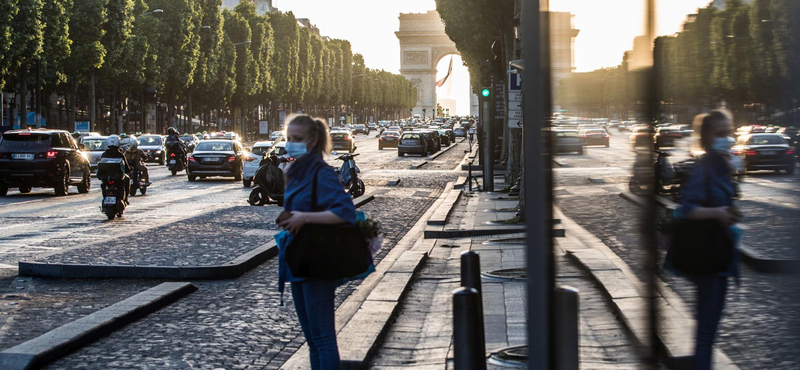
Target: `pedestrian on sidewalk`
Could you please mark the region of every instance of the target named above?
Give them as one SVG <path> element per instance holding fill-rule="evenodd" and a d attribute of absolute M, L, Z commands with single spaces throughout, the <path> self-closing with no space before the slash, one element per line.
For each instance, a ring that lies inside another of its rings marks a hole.
<path fill-rule="evenodd" d="M 733 168 L 731 164 L 732 131 L 732 119 L 730 114 L 724 111 L 713 111 L 709 114 L 698 116 L 695 121 L 700 122 L 700 143 L 705 152 L 696 162 L 681 187 L 681 204 L 675 214 L 676 219 L 694 223 L 705 228 L 697 235 L 688 235 L 692 241 L 692 248 L 719 251 L 718 245 L 727 246 L 721 250 L 727 252 L 713 257 L 709 261 L 727 261 L 718 266 L 701 266 L 691 269 L 682 266 L 692 265 L 692 261 L 686 261 L 685 252 L 679 252 L 681 246 L 675 246 L 676 237 L 667 256 L 666 266 L 686 275 L 693 281 L 697 289 L 697 319 L 696 346 L 693 369 L 698 370 L 711 370 L 712 358 L 712 347 L 723 311 L 728 285 L 728 278 L 733 277 L 738 281 L 739 263 L 738 243 L 741 238 L 741 231 L 735 225 L 740 219 L 740 213 L 733 203 L 736 197 L 736 186 L 732 178 Z M 703 234 L 702 231 L 718 227 L 720 232 Z M 702 223 L 711 220 L 719 223 Z M 700 262 L 707 265 L 712 263 Z"/>
<path fill-rule="evenodd" d="M 352 199 L 343 189 L 334 171 L 323 159 L 323 153 L 330 152 L 330 143 L 326 124 L 323 120 L 306 115 L 299 115 L 290 119 L 288 126 L 286 150 L 288 156 L 295 158 L 295 162 L 286 167 L 285 212 L 279 220 L 279 226 L 295 235 L 307 224 L 345 224 L 356 225 L 356 211 Z M 335 289 L 343 280 L 308 279 L 292 277 L 285 257 L 282 253 L 279 257 L 281 285 L 283 280 L 291 282 L 291 290 L 296 312 L 310 351 L 311 369 L 316 370 L 340 369 L 340 360 L 336 338 L 334 305 Z M 313 183 L 316 178 L 316 200 L 312 200 Z M 312 210 L 312 204 L 316 204 L 316 209 Z"/>

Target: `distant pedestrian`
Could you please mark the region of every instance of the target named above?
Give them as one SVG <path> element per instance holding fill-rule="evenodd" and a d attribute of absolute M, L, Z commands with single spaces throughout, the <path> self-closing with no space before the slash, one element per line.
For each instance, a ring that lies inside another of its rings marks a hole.
<path fill-rule="evenodd" d="M 290 120 L 288 125 L 286 149 L 288 156 L 295 158 L 295 162 L 286 168 L 287 183 L 285 193 L 285 211 L 278 220 L 281 227 L 296 236 L 306 224 L 345 224 L 356 225 L 356 212 L 353 201 L 343 189 L 334 171 L 323 159 L 323 153 L 330 152 L 330 145 L 327 125 L 324 121 L 305 115 L 298 115 Z M 279 255 L 281 281 L 291 281 L 291 291 L 297 315 L 310 350 L 311 369 L 340 369 L 340 361 L 336 338 L 334 304 L 335 290 L 343 279 L 329 280 L 292 277 L 285 256 Z M 312 199 L 314 192 L 317 199 Z"/>
<path fill-rule="evenodd" d="M 468 132 L 469 138 L 469 146 L 471 147 L 473 144 L 474 136 L 475 132 L 475 128 L 471 126 Z"/>
<path fill-rule="evenodd" d="M 667 257 L 667 266 L 672 267 L 688 276 L 697 286 L 697 318 L 696 349 L 693 369 L 698 370 L 711 369 L 712 347 L 723 311 L 729 277 L 739 278 L 739 254 L 737 247 L 742 232 L 735 225 L 742 217 L 734 204 L 737 189 L 732 177 L 731 154 L 732 140 L 732 120 L 730 115 L 723 111 L 715 111 L 701 117 L 700 134 L 700 143 L 705 152 L 696 162 L 681 187 L 682 202 L 675 214 L 676 224 L 691 225 L 683 228 L 675 227 L 676 235 Z"/>

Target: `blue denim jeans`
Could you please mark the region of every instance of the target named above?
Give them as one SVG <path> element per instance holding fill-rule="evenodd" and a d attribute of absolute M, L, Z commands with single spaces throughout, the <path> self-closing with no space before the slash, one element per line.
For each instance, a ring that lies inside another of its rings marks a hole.
<path fill-rule="evenodd" d="M 291 287 L 293 300 L 300 323 L 310 351 L 311 370 L 340 370 L 340 360 L 336 338 L 334 306 L 335 289 L 339 282 L 335 280 L 306 280 L 301 282 L 292 282 Z"/>
<path fill-rule="evenodd" d="M 697 276 L 692 278 L 697 287 L 697 318 L 696 349 L 694 359 L 694 370 L 707 370 L 711 369 L 713 348 L 712 347 L 722 314 L 725 302 L 727 290 L 727 277 L 715 275 L 717 276 Z"/>

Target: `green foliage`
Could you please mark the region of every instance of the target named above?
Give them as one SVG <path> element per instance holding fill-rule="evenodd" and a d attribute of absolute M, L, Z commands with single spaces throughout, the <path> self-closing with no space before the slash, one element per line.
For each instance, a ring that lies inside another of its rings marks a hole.
<path fill-rule="evenodd" d="M 42 13 L 44 25 L 42 61 L 42 79 L 48 88 L 53 88 L 59 84 L 66 82 L 66 76 L 64 72 L 64 61 L 70 56 L 72 40 L 70 40 L 69 19 L 69 14 L 68 10 L 72 8 L 72 0 L 45 0 Z"/>
<path fill-rule="evenodd" d="M 289 13 L 274 13 L 270 14 L 269 20 L 274 32 L 275 41 L 274 50 L 271 67 L 272 81 L 272 97 L 277 102 L 300 102 L 294 99 L 302 96 L 297 85 L 297 80 L 299 64 L 299 46 L 298 27 L 297 22 L 293 14 Z"/>
<path fill-rule="evenodd" d="M 232 100 L 235 103 L 242 103 L 244 99 L 255 92 L 255 85 L 256 79 L 253 73 L 255 62 L 254 63 L 252 52 L 247 44 L 243 43 L 251 38 L 251 32 L 250 27 L 246 19 L 237 12 L 231 12 L 226 9 L 223 13 L 224 19 L 224 29 L 227 38 L 234 41 L 234 62 L 236 74 L 236 86 Z"/>
<path fill-rule="evenodd" d="M 17 0 L 0 0 L 0 89 L 4 88 L 7 75 L 12 63 L 11 53 L 12 47 L 12 38 L 11 34 L 13 31 L 12 22 L 18 11 Z"/>
<path fill-rule="evenodd" d="M 175 98 L 192 84 L 195 70 L 199 56 L 199 31 L 200 8 L 195 0 L 151 0 L 147 2 L 151 9 L 162 9 L 163 13 L 157 16 L 159 21 L 154 23 L 154 37 L 150 38 L 151 51 L 158 56 L 156 62 L 159 73 L 157 83 L 159 91 L 169 100 Z"/>
<path fill-rule="evenodd" d="M 29 71 L 42 52 L 44 28 L 42 20 L 43 0 L 18 0 L 17 5 L 17 11 L 10 23 L 10 50 L 7 52 L 9 60 L 7 81 L 14 83 L 18 83 L 19 73 L 25 72 Z"/>
<path fill-rule="evenodd" d="M 91 68 L 97 69 L 103 65 L 107 52 L 102 40 L 106 31 L 104 26 L 107 22 L 107 0 L 74 0 L 72 12 L 69 23 L 70 35 L 72 42 L 72 51 L 67 62 L 68 73 L 75 76 L 82 76 Z"/>

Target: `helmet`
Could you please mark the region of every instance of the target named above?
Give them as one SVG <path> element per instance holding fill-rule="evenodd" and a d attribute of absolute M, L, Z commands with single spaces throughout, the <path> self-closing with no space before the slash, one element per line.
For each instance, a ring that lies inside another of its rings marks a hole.
<path fill-rule="evenodd" d="M 120 145 L 120 137 L 116 135 L 112 135 L 108 137 L 107 142 L 107 146 L 110 147 L 119 147 Z"/>
<path fill-rule="evenodd" d="M 138 140 L 132 138 L 132 140 L 130 142 L 130 148 L 133 149 L 138 149 Z"/>
<path fill-rule="evenodd" d="M 171 134 L 175 134 L 176 132 L 175 128 L 171 127 L 169 129 L 168 127 L 168 132 L 171 136 Z"/>
<path fill-rule="evenodd" d="M 206 140 L 211 138 L 210 135 L 206 134 L 204 135 L 203 136 L 203 140 Z"/>

